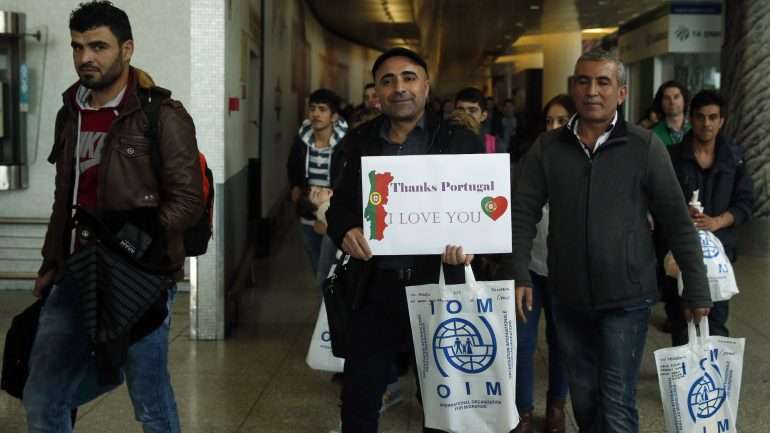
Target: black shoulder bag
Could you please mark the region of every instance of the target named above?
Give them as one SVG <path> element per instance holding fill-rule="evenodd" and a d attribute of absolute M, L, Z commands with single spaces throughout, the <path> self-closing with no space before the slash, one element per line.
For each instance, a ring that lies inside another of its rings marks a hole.
<path fill-rule="evenodd" d="M 335 265 L 328 278 L 323 283 L 323 294 L 327 315 L 333 355 L 344 359 L 348 352 L 348 340 L 353 312 L 358 309 L 364 300 L 366 289 L 371 271 L 370 263 L 351 258 L 349 255 L 344 255 Z"/>

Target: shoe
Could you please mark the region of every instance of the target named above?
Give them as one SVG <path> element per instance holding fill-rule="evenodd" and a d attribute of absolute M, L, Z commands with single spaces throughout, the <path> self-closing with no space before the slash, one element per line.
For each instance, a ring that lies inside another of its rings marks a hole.
<path fill-rule="evenodd" d="M 402 402 L 403 400 L 399 381 L 397 381 L 388 385 L 385 392 L 382 397 L 382 404 L 380 410 L 380 414 L 382 414 L 388 409 Z"/>
<path fill-rule="evenodd" d="M 544 433 L 565 433 L 565 416 L 564 409 L 565 401 L 561 400 L 549 399 L 547 405 L 544 430 Z"/>
<path fill-rule="evenodd" d="M 528 411 L 524 411 L 519 413 L 520 420 L 518 426 L 510 433 L 534 433 L 533 425 L 532 420 L 532 410 Z"/>

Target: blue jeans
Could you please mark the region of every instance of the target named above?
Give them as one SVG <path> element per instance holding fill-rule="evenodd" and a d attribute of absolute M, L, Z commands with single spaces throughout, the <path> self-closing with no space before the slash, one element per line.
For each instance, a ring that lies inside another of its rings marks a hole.
<path fill-rule="evenodd" d="M 80 326 L 78 315 L 78 288 L 74 284 L 58 282 L 53 288 L 42 309 L 38 328 L 30 358 L 30 375 L 25 386 L 23 403 L 27 413 L 29 433 L 68 433 L 72 431 L 70 415 L 71 410 L 112 389 L 98 384 L 95 360 L 91 355 L 91 346 L 88 338 Z M 180 433 L 180 427 L 175 400 L 167 369 L 170 314 L 160 327 L 130 346 L 126 363 L 122 370 L 134 408 L 135 418 L 142 423 L 144 433 Z M 169 295 L 168 307 L 169 312 L 175 289 L 171 289 Z"/>
<path fill-rule="evenodd" d="M 568 373 L 574 414 L 581 433 L 638 433 L 639 427 L 636 403 L 636 389 L 651 308 L 647 304 L 631 309 L 616 309 L 597 311 L 576 311 L 564 305 L 554 304 L 554 320 Z"/>
<path fill-rule="evenodd" d="M 312 225 L 308 225 L 300 223 L 300 227 L 302 232 L 303 247 L 308 256 L 311 263 L 313 273 L 315 276 L 318 272 L 323 236 L 316 233 Z"/>
<path fill-rule="evenodd" d="M 541 311 L 544 310 L 546 322 L 546 337 L 548 345 L 548 387 L 547 396 L 549 400 L 565 400 L 568 390 L 566 371 L 563 365 L 562 356 L 559 348 L 557 334 L 553 319 L 551 297 L 547 290 L 547 278 L 530 271 L 533 285 L 533 310 L 527 314 L 527 323 L 517 322 L 517 353 L 516 376 L 516 400 L 518 411 L 530 411 L 534 408 L 533 395 L 534 373 L 534 357 L 536 349 L 538 336 L 538 327 Z"/>

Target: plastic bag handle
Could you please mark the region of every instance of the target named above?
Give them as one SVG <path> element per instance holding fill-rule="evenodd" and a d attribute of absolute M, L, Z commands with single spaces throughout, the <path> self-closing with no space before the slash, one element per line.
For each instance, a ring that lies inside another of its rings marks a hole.
<path fill-rule="evenodd" d="M 707 316 L 704 316 L 698 325 L 698 330 L 700 331 L 700 335 L 698 336 L 695 325 L 693 320 L 688 321 L 688 344 L 692 347 L 699 346 L 703 345 L 710 336 L 708 320 Z"/>
<path fill-rule="evenodd" d="M 473 298 L 478 297 L 479 290 L 478 285 L 473 272 L 471 265 L 467 264 L 469 265 L 464 265 L 465 279 L 466 286 L 469 286 L 471 290 L 471 294 Z M 439 284 L 439 288 L 443 290 L 446 286 L 444 271 L 444 263 L 440 263 Z"/>

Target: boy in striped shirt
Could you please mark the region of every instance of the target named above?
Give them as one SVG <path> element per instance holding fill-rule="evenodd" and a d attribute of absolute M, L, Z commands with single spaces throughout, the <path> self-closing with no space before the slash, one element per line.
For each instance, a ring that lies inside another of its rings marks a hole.
<path fill-rule="evenodd" d="M 311 261 L 313 271 L 324 276 L 329 266 L 319 266 L 319 261 L 323 261 L 321 251 L 326 229 L 324 214 L 332 193 L 331 187 L 335 178 L 342 169 L 342 153 L 338 145 L 347 131 L 347 123 L 339 114 L 340 98 L 329 89 L 318 89 L 309 96 L 308 117 L 302 124 L 292 147 L 287 166 L 291 191 L 291 197 L 296 206 L 301 225 L 304 247 Z M 334 250 L 328 253 L 333 261 Z"/>

